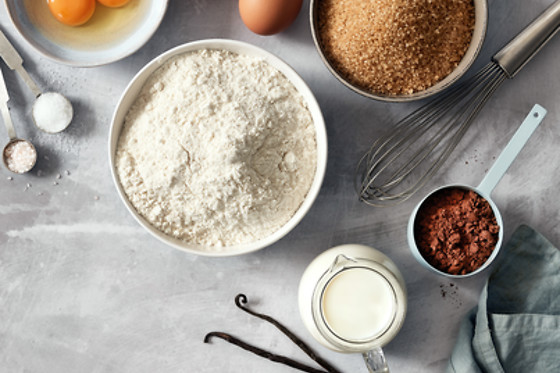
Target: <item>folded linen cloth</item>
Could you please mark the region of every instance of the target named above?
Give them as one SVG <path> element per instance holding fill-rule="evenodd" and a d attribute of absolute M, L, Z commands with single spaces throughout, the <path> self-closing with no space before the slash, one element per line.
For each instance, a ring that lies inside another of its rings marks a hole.
<path fill-rule="evenodd" d="M 457 341 L 447 368 L 447 373 L 502 372 L 512 373 L 521 372 L 560 372 L 560 251 L 539 233 L 523 224 L 515 232 L 501 254 L 500 262 L 489 278 L 483 290 L 477 307 L 471 310 L 461 325 Z"/>

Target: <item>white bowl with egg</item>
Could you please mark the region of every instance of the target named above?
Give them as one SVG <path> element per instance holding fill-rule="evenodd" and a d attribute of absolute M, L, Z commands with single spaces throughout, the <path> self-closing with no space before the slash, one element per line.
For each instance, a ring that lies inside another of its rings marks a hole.
<path fill-rule="evenodd" d="M 157 57 L 148 64 L 133 78 L 120 99 L 112 119 L 109 140 L 109 160 L 113 179 L 120 197 L 131 214 L 148 232 L 161 241 L 175 248 L 191 253 L 208 256 L 232 256 L 252 252 L 270 245 L 280 239 L 292 230 L 302 219 L 309 210 L 320 190 L 326 169 L 327 157 L 327 140 L 324 121 L 320 108 L 312 92 L 303 80 L 291 67 L 274 55 L 255 46 L 242 42 L 223 39 L 210 39 L 190 43 L 179 46 Z M 117 167 L 117 152 L 119 145 L 119 139 L 124 126 L 127 115 L 140 94 L 144 86 L 158 69 L 166 64 L 169 60 L 192 52 L 196 53 L 203 50 L 214 50 L 231 52 L 238 55 L 254 57 L 264 62 L 283 75 L 299 95 L 307 108 L 312 122 L 312 127 L 315 137 L 315 151 L 316 157 L 314 171 L 311 176 L 310 187 L 296 210 L 286 223 L 267 236 L 246 242 L 229 245 L 218 249 L 176 238 L 157 228 L 138 212 L 129 198 L 121 181 Z"/>
<path fill-rule="evenodd" d="M 89 67 L 103 65 L 117 61 L 134 53 L 148 41 L 158 28 L 165 14 L 168 4 L 168 0 L 132 0 L 122 8 L 108 8 L 96 2 L 96 9 L 91 19 L 83 25 L 75 27 L 65 25 L 59 22 L 53 17 L 45 0 L 4 0 L 7 11 L 15 27 L 21 35 L 37 52 L 50 59 L 63 64 L 80 67 Z"/>

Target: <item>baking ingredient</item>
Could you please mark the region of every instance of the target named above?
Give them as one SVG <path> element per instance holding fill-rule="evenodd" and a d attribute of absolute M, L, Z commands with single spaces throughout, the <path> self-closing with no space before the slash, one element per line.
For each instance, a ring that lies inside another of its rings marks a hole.
<path fill-rule="evenodd" d="M 472 190 L 452 187 L 454 188 L 445 188 L 428 197 L 419 209 L 415 224 L 415 236 L 417 247 L 426 261 L 439 270 L 454 275 L 463 275 L 475 271 L 483 265 L 492 253 L 496 245 L 500 228 L 490 205 L 485 199 Z"/>
<path fill-rule="evenodd" d="M 73 109 L 71 103 L 61 94 L 54 92 L 47 92 L 40 95 L 36 100 L 33 106 L 32 115 L 34 121 L 38 128 L 49 133 L 57 133 L 62 131 L 67 128 L 71 121 L 73 116 Z"/>
<path fill-rule="evenodd" d="M 152 1 L 132 0 L 124 6 L 117 8 L 111 8 L 97 4 L 94 14 L 87 22 L 77 27 L 70 27 L 60 22 L 51 15 L 48 3 L 44 0 L 21 0 L 30 23 L 38 29 L 44 37 L 54 43 L 74 50 L 91 52 L 113 48 L 122 41 L 127 39 L 144 23 L 152 5 Z"/>
<path fill-rule="evenodd" d="M 394 317 L 396 300 L 390 283 L 380 274 L 373 270 L 365 268 L 353 268 L 344 270 L 331 279 L 325 289 L 322 298 L 322 313 L 331 330 L 342 339 L 354 341 L 361 341 L 371 339 L 386 330 L 390 325 Z"/>
<path fill-rule="evenodd" d="M 274 233 L 293 216 L 306 196 L 315 174 L 317 156 L 314 124 L 305 101 L 284 75 L 261 59 L 222 50 L 204 50 L 177 56 L 168 61 L 149 78 L 127 115 L 117 146 L 116 169 L 123 189 L 135 209 L 152 225 L 166 234 L 194 245 L 201 245 L 200 250 L 221 251 L 220 247 L 256 241 Z"/>
<path fill-rule="evenodd" d="M 270 35 L 278 33 L 284 30 L 292 24 L 295 20 L 300 11 L 302 4 L 302 0 L 239 0 L 239 12 L 244 23 L 252 32 L 262 35 Z"/>
<path fill-rule="evenodd" d="M 129 0 L 96 0 L 100 3 L 108 7 L 120 7 L 125 5 L 131 1 Z"/>
<path fill-rule="evenodd" d="M 406 95 L 425 90 L 443 79 L 453 71 L 465 54 L 471 41 L 475 20 L 473 0 L 455 0 L 437 1 L 415 0 L 323 0 L 318 3 L 318 38 L 326 58 L 338 73 L 351 83 L 365 90 L 384 95 Z"/>
<path fill-rule="evenodd" d="M 95 10 L 95 0 L 46 0 L 49 8 L 53 16 L 60 22 L 69 26 L 78 26 L 87 22 L 92 16 Z"/>
<path fill-rule="evenodd" d="M 4 148 L 3 159 L 5 164 L 9 170 L 15 173 L 25 173 L 32 169 L 36 162 L 37 157 L 37 153 L 32 144 L 27 141 L 19 139 L 12 141 Z"/>
<path fill-rule="evenodd" d="M 276 363 L 286 365 L 298 370 L 310 373 L 339 373 L 341 372 L 322 358 L 314 351 L 302 340 L 292 332 L 288 328 L 272 317 L 264 314 L 258 313 L 243 305 L 248 302 L 247 297 L 243 294 L 238 294 L 235 299 L 236 306 L 250 315 L 266 321 L 274 326 L 286 336 L 309 357 L 320 366 L 326 370 L 324 371 L 319 370 L 296 361 L 284 356 L 275 354 L 249 344 L 241 340 L 226 333 L 220 332 L 211 332 L 206 335 L 204 339 L 204 343 L 209 343 L 212 338 L 220 338 L 245 350 L 267 359 Z"/>

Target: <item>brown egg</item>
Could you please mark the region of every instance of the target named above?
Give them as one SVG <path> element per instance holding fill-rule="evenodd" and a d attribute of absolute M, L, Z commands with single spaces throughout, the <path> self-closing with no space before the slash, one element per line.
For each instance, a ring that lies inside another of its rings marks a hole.
<path fill-rule="evenodd" d="M 270 35 L 278 33 L 282 31 L 292 24 L 296 18 L 301 8 L 303 0 L 239 0 L 239 9 L 241 17 L 245 25 L 253 32 L 262 35 Z"/>

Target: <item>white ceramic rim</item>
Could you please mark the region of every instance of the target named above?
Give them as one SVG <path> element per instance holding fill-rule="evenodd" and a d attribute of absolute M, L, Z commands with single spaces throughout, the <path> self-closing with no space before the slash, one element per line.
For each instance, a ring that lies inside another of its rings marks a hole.
<path fill-rule="evenodd" d="M 472 65 L 477 58 L 483 45 L 487 33 L 488 17 L 488 7 L 487 0 L 473 0 L 475 7 L 475 25 L 472 38 L 469 46 L 459 65 L 445 78 L 428 89 L 408 95 L 385 95 L 371 92 L 356 86 L 350 83 L 343 77 L 338 72 L 331 64 L 324 54 L 320 45 L 316 27 L 317 24 L 316 19 L 315 5 L 320 0 L 310 0 L 310 21 L 313 40 L 316 48 L 323 62 L 328 69 L 340 82 L 353 91 L 363 96 L 380 101 L 391 102 L 407 102 L 419 100 L 430 97 L 446 89 L 462 77 Z"/>
<path fill-rule="evenodd" d="M 256 251 L 272 244 L 286 235 L 300 222 L 311 207 L 320 190 L 326 170 L 327 160 L 327 138 L 324 120 L 319 106 L 311 90 L 299 75 L 286 63 L 274 55 L 256 46 L 243 42 L 227 39 L 208 39 L 188 43 L 178 46 L 156 57 L 138 72 L 125 89 L 118 102 L 111 121 L 109 140 L 109 163 L 113 180 L 120 198 L 128 210 L 138 223 L 143 227 L 153 236 L 164 243 L 177 249 L 187 252 L 204 256 L 221 257 L 240 255 Z M 190 244 L 167 235 L 157 229 L 139 215 L 129 201 L 120 183 L 115 166 L 115 156 L 117 144 L 125 116 L 149 76 L 169 59 L 178 55 L 203 49 L 219 49 L 259 57 L 284 74 L 302 96 L 307 104 L 314 123 L 317 147 L 317 161 L 314 179 L 306 196 L 301 205 L 292 218 L 277 231 L 269 236 L 254 242 L 221 248 L 225 251 L 209 251 L 201 250 L 203 246 Z"/>
<path fill-rule="evenodd" d="M 425 267 L 440 275 L 452 278 L 467 278 L 475 275 L 483 271 L 490 266 L 499 254 L 503 241 L 503 222 L 502 217 L 497 206 L 490 197 L 490 196 L 475 187 L 463 184 L 450 184 L 436 189 L 429 193 L 417 204 L 410 217 L 407 228 L 407 239 L 410 250 L 417 261 Z M 417 246 L 414 233 L 414 224 L 419 210 L 428 197 L 439 191 L 448 188 L 458 188 L 473 191 L 485 199 L 489 203 L 496 218 L 496 222 L 500 228 L 498 235 L 498 240 L 493 251 L 484 264 L 474 271 L 463 275 L 455 275 L 444 272 L 432 266 L 423 256 Z"/>
<path fill-rule="evenodd" d="M 51 60 L 64 65 L 76 67 L 94 67 L 109 64 L 125 58 L 131 55 L 137 51 L 147 43 L 159 27 L 166 13 L 168 5 L 168 0 L 151 0 L 161 5 L 157 14 L 150 28 L 128 48 L 123 50 L 122 53 L 116 54 L 108 58 L 97 60 L 93 59 L 89 62 L 78 61 L 62 58 L 52 53 L 47 49 L 38 43 L 34 38 L 30 36 L 23 24 L 16 20 L 15 10 L 9 4 L 9 0 L 4 0 L 4 5 L 11 21 L 21 37 L 36 51 L 41 55 Z M 90 54 L 95 55 L 94 50 Z"/>

